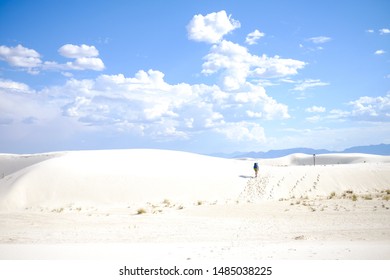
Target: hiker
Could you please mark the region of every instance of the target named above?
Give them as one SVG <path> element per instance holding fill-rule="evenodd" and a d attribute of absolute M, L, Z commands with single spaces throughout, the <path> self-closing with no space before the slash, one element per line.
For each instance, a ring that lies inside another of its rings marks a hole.
<path fill-rule="evenodd" d="M 253 168 L 255 172 L 255 177 L 257 177 L 259 169 L 258 163 L 256 162 L 255 161 Z"/>

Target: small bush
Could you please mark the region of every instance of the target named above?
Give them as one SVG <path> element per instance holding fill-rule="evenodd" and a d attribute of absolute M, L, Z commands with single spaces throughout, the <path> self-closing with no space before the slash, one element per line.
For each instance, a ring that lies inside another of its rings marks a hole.
<path fill-rule="evenodd" d="M 62 208 L 53 209 L 52 212 L 55 212 L 60 213 L 64 211 L 64 208 L 60 207 Z"/>
<path fill-rule="evenodd" d="M 147 211 L 143 208 L 139 208 L 137 211 L 137 215 L 139 215 L 147 213 Z"/>
<path fill-rule="evenodd" d="M 336 193 L 334 192 L 332 192 L 329 197 L 329 199 L 331 199 L 335 197 L 336 195 Z"/>
<path fill-rule="evenodd" d="M 357 201 L 357 197 L 354 193 L 351 198 L 353 202 L 354 201 Z"/>
<path fill-rule="evenodd" d="M 390 195 L 387 195 L 383 197 L 383 200 L 389 201 L 390 199 Z"/>

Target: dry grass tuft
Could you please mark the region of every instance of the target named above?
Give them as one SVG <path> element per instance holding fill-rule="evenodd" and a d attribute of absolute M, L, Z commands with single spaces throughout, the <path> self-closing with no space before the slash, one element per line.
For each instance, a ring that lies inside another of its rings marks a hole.
<path fill-rule="evenodd" d="M 147 213 L 147 211 L 143 208 L 139 208 L 137 211 L 137 215 L 139 215 Z"/>

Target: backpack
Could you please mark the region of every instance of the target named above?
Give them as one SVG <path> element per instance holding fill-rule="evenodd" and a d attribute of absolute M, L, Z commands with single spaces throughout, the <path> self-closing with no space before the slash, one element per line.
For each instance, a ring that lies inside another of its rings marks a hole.
<path fill-rule="evenodd" d="M 256 169 L 260 168 L 258 167 L 258 163 L 254 163 L 254 167 L 252 168 Z"/>

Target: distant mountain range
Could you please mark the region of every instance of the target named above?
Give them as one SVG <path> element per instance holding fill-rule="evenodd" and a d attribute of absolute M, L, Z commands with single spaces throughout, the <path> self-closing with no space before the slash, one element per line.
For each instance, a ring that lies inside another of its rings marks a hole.
<path fill-rule="evenodd" d="M 272 150 L 265 152 L 236 152 L 228 154 L 224 153 L 219 153 L 209 154 L 212 156 L 227 158 L 276 158 L 285 156 L 296 153 L 313 154 L 343 153 L 360 153 L 380 155 L 390 155 L 390 144 L 378 144 L 380 145 L 360 146 L 348 148 L 342 151 L 332 151 L 324 149 L 299 148 L 295 148 L 278 150 Z"/>

